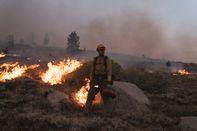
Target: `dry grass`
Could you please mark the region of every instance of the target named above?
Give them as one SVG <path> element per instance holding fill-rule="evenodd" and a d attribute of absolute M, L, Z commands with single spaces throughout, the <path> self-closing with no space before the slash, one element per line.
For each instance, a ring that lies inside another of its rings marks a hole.
<path fill-rule="evenodd" d="M 71 102 L 67 100 L 60 101 L 58 108 L 54 108 L 53 106 L 47 98 L 49 94 L 55 92 L 59 88 L 48 88 L 47 85 L 28 78 L 19 78 L 13 81 L 11 81 L 5 84 L 0 84 L 1 86 L 6 88 L 5 90 L 1 90 L 0 101 L 0 124 L 1 130 L 11 131 L 16 130 L 20 131 L 47 130 L 69 130 L 73 131 L 82 130 L 115 130 L 122 131 L 120 130 L 155 131 L 167 131 L 171 130 L 175 131 L 184 130 L 192 130 L 187 127 L 178 126 L 180 121 L 179 117 L 183 115 L 196 115 L 196 99 L 197 91 L 195 87 L 197 83 L 196 80 L 192 80 L 186 77 L 173 76 L 169 74 L 161 73 L 149 73 L 141 69 L 131 69 L 123 71 L 121 68 L 117 69 L 119 72 L 120 79 L 126 80 L 135 83 L 143 89 L 150 99 L 152 104 L 147 111 L 140 111 L 123 92 L 119 91 L 119 97 L 111 101 L 111 104 L 107 107 L 103 106 L 99 106 L 94 109 L 92 113 L 88 115 L 84 113 L 82 109 L 77 107 Z M 72 74 L 69 78 L 70 83 L 69 86 L 64 85 L 69 89 L 67 93 L 74 89 L 78 89 L 83 83 L 84 78 L 89 74 L 89 70 L 91 63 L 86 63 L 83 67 Z"/>

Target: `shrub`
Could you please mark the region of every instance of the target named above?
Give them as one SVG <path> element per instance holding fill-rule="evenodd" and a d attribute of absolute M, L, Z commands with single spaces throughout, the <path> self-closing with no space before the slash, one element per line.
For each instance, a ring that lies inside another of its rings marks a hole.
<path fill-rule="evenodd" d="M 137 85 L 142 89 L 149 92 L 161 93 L 165 91 L 164 88 L 166 84 L 166 80 L 164 78 L 161 73 L 157 72 L 150 73 L 145 70 L 142 68 L 132 67 L 130 67 L 124 70 L 124 75 L 125 81 L 127 81 L 133 83 Z"/>

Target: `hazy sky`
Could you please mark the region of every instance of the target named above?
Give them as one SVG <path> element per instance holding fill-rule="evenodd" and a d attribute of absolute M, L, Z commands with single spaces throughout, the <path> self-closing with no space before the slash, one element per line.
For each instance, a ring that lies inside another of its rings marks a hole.
<path fill-rule="evenodd" d="M 145 55 L 157 58 L 164 58 L 176 60 L 181 60 L 189 62 L 197 62 L 197 34 L 197 19 L 196 15 L 197 9 L 197 0 L 0 0 L 0 40 L 4 40 L 5 36 L 11 33 L 15 34 L 17 41 L 21 38 L 27 39 L 29 32 L 35 32 L 36 42 L 41 43 L 45 33 L 48 32 L 51 39 L 51 44 L 59 46 L 65 46 L 66 42 L 66 38 L 71 31 L 77 31 L 81 38 L 81 48 L 94 49 L 97 43 L 100 42 L 106 43 L 109 51 L 137 55 L 145 54 Z"/>

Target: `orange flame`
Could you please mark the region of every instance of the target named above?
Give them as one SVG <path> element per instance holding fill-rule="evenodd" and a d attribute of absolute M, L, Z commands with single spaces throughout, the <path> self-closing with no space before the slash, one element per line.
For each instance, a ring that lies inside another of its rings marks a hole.
<path fill-rule="evenodd" d="M 90 80 L 86 78 L 86 80 L 85 78 L 86 84 L 83 86 L 81 88 L 75 95 L 74 93 L 74 99 L 77 104 L 82 107 L 84 107 L 87 99 L 88 91 L 90 88 Z M 95 98 L 93 102 L 94 105 L 97 105 L 101 103 L 102 101 L 100 93 L 98 93 L 95 97 Z"/>
<path fill-rule="evenodd" d="M 43 82 L 48 83 L 51 85 L 60 84 L 64 81 L 63 80 L 64 76 L 65 76 L 70 73 L 74 71 L 79 68 L 82 64 L 78 61 L 76 60 L 72 60 L 68 59 L 66 60 L 60 61 L 59 63 L 49 62 L 48 65 L 48 70 L 40 75 L 41 78 Z"/>
<path fill-rule="evenodd" d="M 6 54 L 2 53 L 0 53 L 0 58 L 2 58 L 6 56 Z"/>
<path fill-rule="evenodd" d="M 189 72 L 184 69 L 182 70 L 178 70 L 177 73 L 181 75 L 189 75 L 193 74 Z"/>
<path fill-rule="evenodd" d="M 0 72 L 0 82 L 6 82 L 7 80 L 11 80 L 22 76 L 27 71 L 25 70 L 32 69 L 39 67 L 39 65 L 35 64 L 36 65 L 26 66 L 27 65 L 21 66 L 19 65 L 17 61 L 16 63 L 5 63 L 1 65 L 0 66 L 1 70 L 4 70 Z"/>

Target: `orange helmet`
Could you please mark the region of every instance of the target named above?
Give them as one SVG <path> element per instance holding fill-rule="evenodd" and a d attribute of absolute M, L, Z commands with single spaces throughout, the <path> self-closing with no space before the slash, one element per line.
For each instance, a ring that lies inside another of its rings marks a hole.
<path fill-rule="evenodd" d="M 105 51 L 106 47 L 102 44 L 99 44 L 97 47 L 97 51 L 100 50 L 101 50 Z"/>

